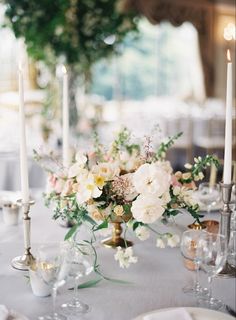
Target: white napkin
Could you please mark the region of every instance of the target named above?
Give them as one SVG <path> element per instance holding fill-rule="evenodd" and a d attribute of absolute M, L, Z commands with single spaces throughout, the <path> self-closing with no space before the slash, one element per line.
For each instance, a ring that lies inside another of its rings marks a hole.
<path fill-rule="evenodd" d="M 183 308 L 178 308 L 176 309 L 167 310 L 159 311 L 159 312 L 144 316 L 143 319 L 144 320 L 183 320 L 193 320 L 189 313 Z"/>
<path fill-rule="evenodd" d="M 9 313 L 7 309 L 4 305 L 0 305 L 0 320 L 7 320 Z"/>

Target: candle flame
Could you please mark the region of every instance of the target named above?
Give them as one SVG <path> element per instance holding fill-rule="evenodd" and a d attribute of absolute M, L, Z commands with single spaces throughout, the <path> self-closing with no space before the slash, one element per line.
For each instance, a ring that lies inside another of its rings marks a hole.
<path fill-rule="evenodd" d="M 228 62 L 231 62 L 231 56 L 230 51 L 231 50 L 227 49 L 227 58 Z"/>
<path fill-rule="evenodd" d="M 62 70 L 63 74 L 67 74 L 67 70 L 65 66 L 66 65 L 62 65 Z"/>

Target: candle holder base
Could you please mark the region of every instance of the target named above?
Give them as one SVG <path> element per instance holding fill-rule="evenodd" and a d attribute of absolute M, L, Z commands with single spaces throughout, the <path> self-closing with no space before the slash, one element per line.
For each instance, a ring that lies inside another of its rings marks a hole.
<path fill-rule="evenodd" d="M 232 266 L 227 262 L 226 263 L 222 271 L 217 275 L 218 277 L 227 278 L 236 278 L 236 268 Z"/>
<path fill-rule="evenodd" d="M 11 263 L 12 267 L 18 270 L 27 271 L 29 270 L 29 266 L 33 263 L 34 263 L 35 259 L 31 253 L 30 250 L 30 248 L 28 248 L 27 250 L 26 248 L 25 254 L 23 256 L 19 256 L 14 258 Z"/>

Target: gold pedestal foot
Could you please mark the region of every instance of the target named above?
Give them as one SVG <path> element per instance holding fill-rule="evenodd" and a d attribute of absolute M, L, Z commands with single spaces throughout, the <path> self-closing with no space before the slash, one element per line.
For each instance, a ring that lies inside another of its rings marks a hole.
<path fill-rule="evenodd" d="M 18 270 L 27 271 L 29 270 L 29 266 L 36 260 L 30 252 L 30 248 L 28 248 L 23 256 L 19 256 L 14 258 L 11 263 L 12 267 Z"/>
<path fill-rule="evenodd" d="M 119 247 L 124 248 L 132 246 L 134 244 L 130 241 L 126 240 L 126 241 L 122 238 L 119 239 L 115 241 L 111 238 L 107 239 L 104 239 L 102 242 L 103 245 L 108 248 L 115 248 Z"/>

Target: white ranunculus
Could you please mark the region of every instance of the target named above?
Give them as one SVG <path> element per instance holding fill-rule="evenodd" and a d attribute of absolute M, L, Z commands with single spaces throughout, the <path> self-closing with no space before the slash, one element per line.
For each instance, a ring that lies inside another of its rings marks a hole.
<path fill-rule="evenodd" d="M 94 176 L 90 173 L 87 175 L 81 176 L 81 179 L 79 179 L 78 184 L 78 191 L 76 195 L 77 202 L 80 204 L 82 204 L 89 200 L 93 198 L 97 198 L 102 194 L 102 190 L 99 189 L 96 185 L 94 180 Z"/>
<path fill-rule="evenodd" d="M 148 194 L 146 195 L 139 195 L 137 199 L 132 203 L 131 211 L 133 215 L 133 216 L 137 221 L 145 223 L 152 223 L 156 221 L 157 219 L 161 217 L 165 210 L 163 207 L 163 201 L 160 199 L 155 195 Z"/>
<path fill-rule="evenodd" d="M 133 178 L 133 184 L 138 193 L 143 194 L 155 194 L 156 196 L 160 196 L 168 190 L 170 185 L 170 174 L 169 174 L 159 166 L 155 164 L 156 163 L 150 164 L 146 163 L 139 167 L 139 169 L 134 173 Z"/>
<path fill-rule="evenodd" d="M 93 166 L 92 171 L 93 173 L 103 177 L 105 178 L 105 181 L 109 181 L 114 179 L 115 177 L 119 175 L 120 171 L 119 165 L 118 162 L 108 163 L 110 162 L 102 162 L 104 163 L 100 163 L 97 165 Z"/>
<path fill-rule="evenodd" d="M 160 237 L 158 237 L 156 243 L 156 247 L 161 248 L 161 249 L 165 248 L 165 241 Z"/>
<path fill-rule="evenodd" d="M 175 234 L 167 238 L 167 245 L 172 248 L 176 247 L 179 243 L 180 242 L 180 238 L 179 235 Z"/>
<path fill-rule="evenodd" d="M 114 257 L 116 258 L 114 259 L 118 261 L 121 268 L 127 268 L 129 267 L 131 263 L 136 263 L 138 261 L 137 257 L 133 256 L 133 252 L 132 247 L 129 247 L 125 249 L 122 249 L 120 246 L 119 248 L 118 246 L 117 251 Z"/>
<path fill-rule="evenodd" d="M 146 229 L 148 228 L 144 226 L 140 226 L 135 229 L 135 233 L 138 238 L 143 241 L 148 239 L 150 237 L 150 233 L 148 229 Z"/>

